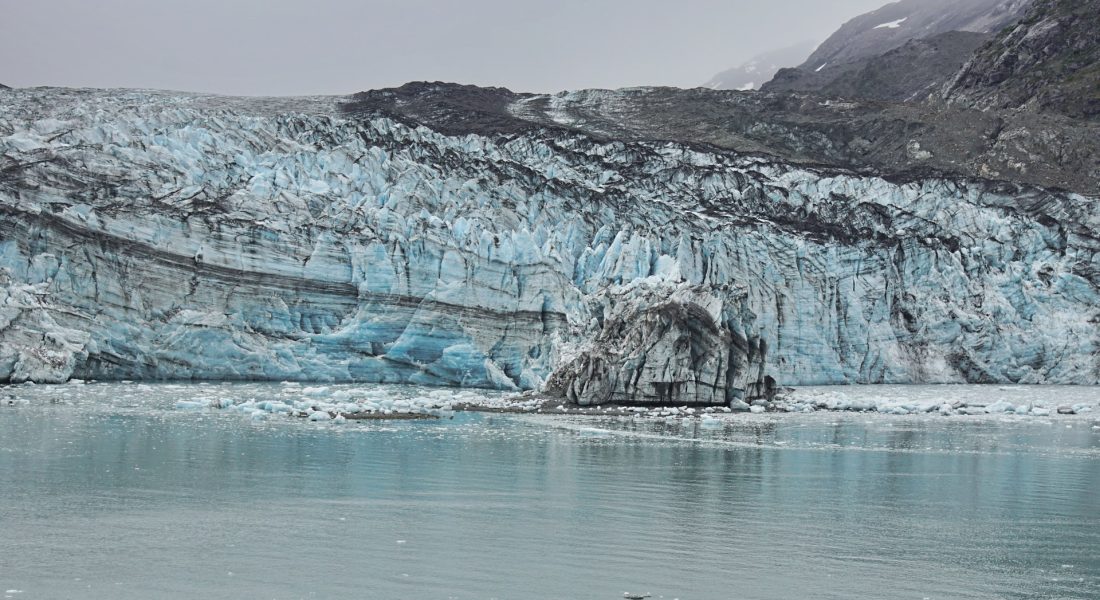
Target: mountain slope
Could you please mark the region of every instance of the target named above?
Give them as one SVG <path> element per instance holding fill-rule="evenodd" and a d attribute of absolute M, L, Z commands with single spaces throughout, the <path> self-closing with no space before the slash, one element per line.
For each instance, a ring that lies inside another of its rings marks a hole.
<path fill-rule="evenodd" d="M 898 75 L 890 77 L 888 85 L 918 89 L 927 85 L 929 74 L 945 75 L 954 71 L 945 67 L 962 65 L 974 49 L 963 40 L 973 40 L 964 36 L 937 40 L 926 45 L 913 47 L 883 62 L 878 58 L 915 40 L 926 40 L 950 32 L 991 33 L 1018 19 L 1028 0 L 900 0 L 848 21 L 816 49 L 806 61 L 796 68 L 780 70 L 775 77 L 761 88 L 768 91 L 795 91 L 820 92 L 839 78 L 851 79 L 868 68 L 883 73 L 884 68 L 908 54 L 914 59 L 910 64 L 921 68 L 919 85 L 908 84 L 903 66 L 894 64 L 899 70 Z M 898 94 L 874 94 L 874 87 L 863 86 L 864 97 L 891 99 Z M 930 65 L 919 61 L 921 53 L 942 64 Z M 853 84 L 839 84 L 841 91 L 853 90 Z"/>
<path fill-rule="evenodd" d="M 913 39 L 881 55 L 854 62 L 825 74 L 819 73 L 807 74 L 803 71 L 786 70 L 771 82 L 769 89 L 784 88 L 812 89 L 822 95 L 856 99 L 860 98 L 892 101 L 896 102 L 922 100 L 930 94 L 938 92 L 943 83 L 954 77 L 977 48 L 990 39 L 989 34 L 970 32 L 950 31 L 923 39 Z"/>
<path fill-rule="evenodd" d="M 950 102 L 978 108 L 1023 108 L 1063 114 L 1075 118 L 1100 119 L 1100 44 L 1097 40 L 1100 0 L 1035 0 L 1020 23 L 1002 32 L 997 38 L 981 49 L 958 75 L 945 89 L 944 96 Z"/>

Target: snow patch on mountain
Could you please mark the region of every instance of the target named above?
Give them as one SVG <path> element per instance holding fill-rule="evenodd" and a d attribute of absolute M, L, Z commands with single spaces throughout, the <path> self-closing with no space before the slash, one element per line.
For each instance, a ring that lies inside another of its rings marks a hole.
<path fill-rule="evenodd" d="M 906 21 L 909 17 L 903 17 L 903 18 L 891 21 L 874 26 L 872 29 L 896 29 L 900 27 L 902 23 Z"/>

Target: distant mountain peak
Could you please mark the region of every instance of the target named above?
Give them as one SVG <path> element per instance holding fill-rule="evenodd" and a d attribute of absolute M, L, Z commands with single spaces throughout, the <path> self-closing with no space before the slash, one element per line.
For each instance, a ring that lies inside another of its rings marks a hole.
<path fill-rule="evenodd" d="M 816 48 L 817 42 L 804 41 L 797 44 L 759 54 L 735 67 L 726 70 L 714 76 L 702 86 L 712 89 L 725 90 L 750 90 L 759 88 L 762 84 L 770 80 L 779 69 L 797 64 L 804 60 Z"/>

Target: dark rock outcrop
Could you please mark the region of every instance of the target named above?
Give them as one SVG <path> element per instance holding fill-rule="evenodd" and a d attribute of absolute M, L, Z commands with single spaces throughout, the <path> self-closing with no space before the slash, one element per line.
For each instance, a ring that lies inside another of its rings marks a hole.
<path fill-rule="evenodd" d="M 944 97 L 953 104 L 982 109 L 1022 109 L 1061 114 L 1074 118 L 1100 120 L 1100 41 L 1098 29 L 1100 22 L 1100 0 L 1035 0 L 1020 23 L 1004 29 L 992 42 L 980 49 L 944 91 Z"/>

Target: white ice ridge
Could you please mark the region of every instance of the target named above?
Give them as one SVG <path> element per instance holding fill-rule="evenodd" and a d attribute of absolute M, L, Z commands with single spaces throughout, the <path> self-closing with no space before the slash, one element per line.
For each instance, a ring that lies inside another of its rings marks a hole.
<path fill-rule="evenodd" d="M 498 137 L 448 136 L 382 118 L 358 121 L 333 109 L 334 100 L 265 101 L 147 92 L 35 89 L 7 91 L 0 119 L 0 381 L 165 378 L 405 382 L 510 389 L 570 388 L 587 403 L 626 396 L 634 401 L 723 402 L 757 392 L 770 376 L 782 384 L 917 382 L 1098 383 L 1097 215 L 1089 197 L 951 179 L 885 180 L 871 175 L 813 169 L 673 143 L 600 141 L 558 130 Z"/>

